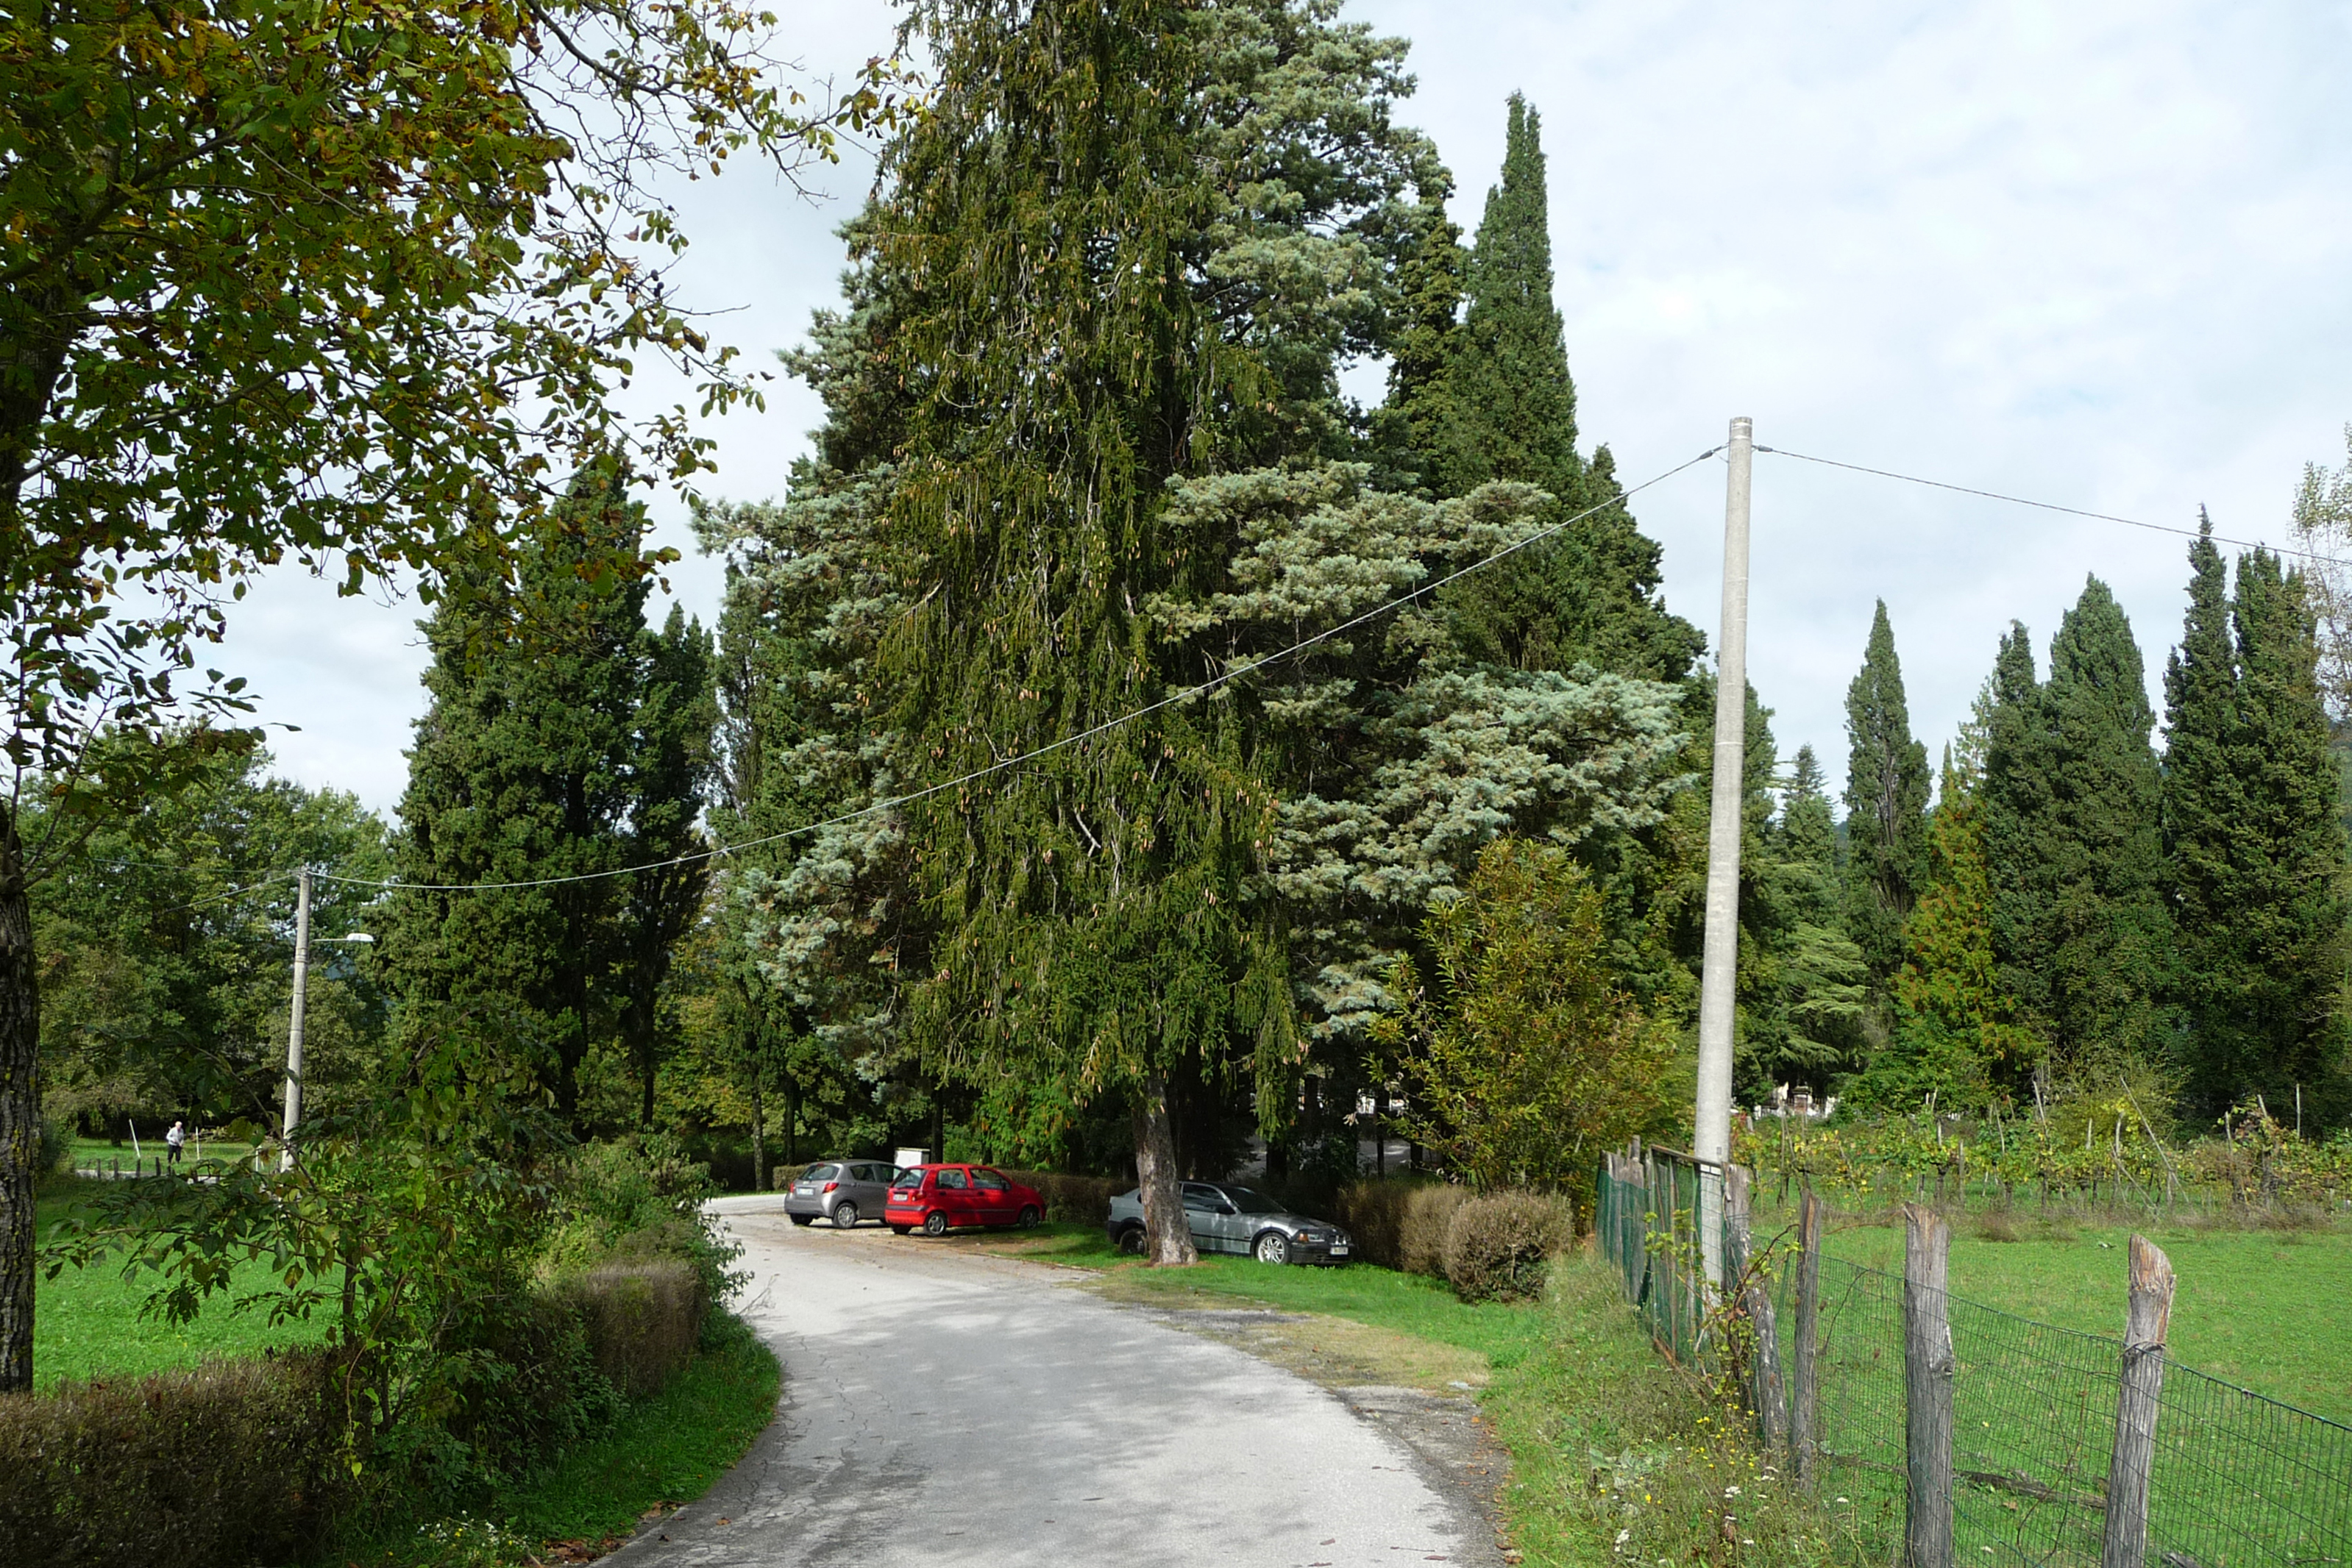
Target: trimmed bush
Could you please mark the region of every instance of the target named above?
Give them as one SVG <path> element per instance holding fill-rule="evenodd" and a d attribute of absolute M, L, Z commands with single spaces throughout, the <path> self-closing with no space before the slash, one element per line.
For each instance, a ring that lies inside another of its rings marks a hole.
<path fill-rule="evenodd" d="M 1465 1188 L 1428 1180 L 1393 1179 L 1355 1183 L 1340 1188 L 1332 1203 L 1333 1218 L 1350 1233 L 1359 1258 L 1392 1269 L 1442 1277 L 1444 1237 L 1455 1209 L 1471 1197 Z"/>
<path fill-rule="evenodd" d="M 1564 1200 L 1533 1194 L 1507 1192 L 1471 1198 L 1456 1207 L 1445 1233 L 1443 1254 L 1444 1276 L 1465 1302 L 1530 1300 L 1540 1296 L 1550 1260 L 1574 1238 L 1572 1215 Z"/>
<path fill-rule="evenodd" d="M 1003 1172 L 1012 1179 L 1035 1189 L 1046 1199 L 1046 1219 L 1095 1226 L 1107 1224 L 1109 1201 L 1134 1184 L 1115 1178 L 1010 1170 Z"/>
<path fill-rule="evenodd" d="M 62 1385 L 50 1393 L 0 1395 L 0 1559 L 63 1568 L 150 1563 L 181 1568 L 233 1568 L 307 1559 L 326 1536 L 341 1504 L 328 1365 L 314 1354 L 214 1363 L 143 1378 Z"/>
<path fill-rule="evenodd" d="M 688 1363 L 698 1344 L 708 1306 L 695 1267 L 682 1260 L 656 1259 L 602 1265 L 562 1282 L 558 1291 L 578 1313 L 597 1368 L 621 1394 L 635 1399 L 654 1393 Z"/>

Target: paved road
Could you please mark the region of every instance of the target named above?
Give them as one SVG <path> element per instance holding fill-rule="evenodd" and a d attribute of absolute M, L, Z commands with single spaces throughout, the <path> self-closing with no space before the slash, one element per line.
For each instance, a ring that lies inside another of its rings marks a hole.
<path fill-rule="evenodd" d="M 782 1359 L 786 1391 L 779 1420 L 705 1499 L 644 1531 L 607 1561 L 618 1568 L 953 1568 L 957 1565 L 1150 1568 L 1270 1568 L 1499 1562 L 1483 1520 L 1428 1477 L 1413 1455 L 1325 1390 L 1251 1356 L 1070 1289 L 1065 1271 L 944 1249 L 878 1230 L 793 1229 L 771 1199 L 722 1200 L 755 1277 L 742 1311 Z"/>

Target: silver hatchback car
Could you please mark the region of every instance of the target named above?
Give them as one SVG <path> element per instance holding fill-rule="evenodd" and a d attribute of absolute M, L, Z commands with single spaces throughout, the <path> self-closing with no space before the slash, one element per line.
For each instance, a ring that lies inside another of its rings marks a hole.
<path fill-rule="evenodd" d="M 896 1165 L 876 1160 L 825 1161 L 808 1166 L 788 1184 L 786 1211 L 794 1226 L 808 1226 L 819 1218 L 827 1218 L 835 1228 L 850 1228 L 865 1218 L 882 1219 L 888 1189 L 900 1173 Z"/>

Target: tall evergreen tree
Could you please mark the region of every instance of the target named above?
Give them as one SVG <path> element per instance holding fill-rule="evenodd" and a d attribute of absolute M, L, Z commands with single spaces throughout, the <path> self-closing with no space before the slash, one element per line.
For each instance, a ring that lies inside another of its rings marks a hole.
<path fill-rule="evenodd" d="M 2338 779 L 2319 682 L 2314 618 L 2301 582 L 2262 549 L 2239 559 L 2234 601 L 2223 600 L 2221 562 L 2206 524 L 2192 549 L 2190 602 L 2181 646 L 2168 667 L 2164 823 L 2168 894 L 2179 932 L 2175 992 L 2188 1026 L 2184 1063 L 2195 1110 L 2210 1116 L 2254 1093 L 2286 1105 L 2298 1086 L 2319 1090 L 2325 1115 L 2339 1115 L 2342 1031 L 2335 1009 L 2347 914 L 2342 880 L 2345 852 Z"/>
<path fill-rule="evenodd" d="M 1583 469 L 1577 449 L 1576 397 L 1566 352 L 1563 320 L 1556 304 L 1549 229 L 1546 169 L 1538 113 L 1516 92 L 1509 98 L 1506 148 L 1499 183 L 1490 189 L 1466 272 L 1467 307 L 1446 371 L 1450 415 L 1439 457 L 1443 485 L 1449 494 L 1463 494 L 1493 478 L 1534 483 L 1566 502 L 1579 494 Z"/>
<path fill-rule="evenodd" d="M 424 679 L 431 702 L 417 725 L 393 858 L 402 883 L 390 909 L 384 956 L 403 997 L 403 1027 L 505 1034 L 535 1053 L 560 1114 L 582 1125 L 581 1071 L 593 1047 L 620 1037 L 634 992 L 647 1032 L 667 946 L 632 921 L 650 921 L 675 938 L 699 896 L 700 868 L 670 868 L 657 883 L 614 874 L 651 849 L 689 852 L 700 808 L 697 724 L 708 720 L 708 665 L 698 629 L 673 623 L 671 636 L 653 637 L 643 622 L 649 579 L 635 568 L 645 520 L 616 474 L 590 470 L 578 477 L 548 527 L 521 552 L 513 585 L 475 581 L 446 597 L 424 627 L 435 657 Z"/>
<path fill-rule="evenodd" d="M 1790 1026 L 1782 1070 L 1807 1073 L 1817 1085 L 1859 1053 L 1865 1011 L 1867 970 L 1862 949 L 1845 934 L 1835 829 L 1822 769 L 1810 744 L 1797 752 L 1770 847 L 1775 885 L 1772 891 L 1785 911 L 1781 982 Z"/>
<path fill-rule="evenodd" d="M 1538 113 L 1517 94 L 1511 97 L 1502 179 L 1491 190 L 1465 274 L 1467 308 L 1450 338 L 1440 373 L 1421 372 L 1410 386 L 1412 429 L 1434 445 L 1426 461 L 1437 494 L 1458 497 L 1492 480 L 1536 484 L 1556 498 L 1552 522 L 1597 507 L 1556 536 L 1458 585 L 1447 600 L 1465 645 L 1477 657 L 1520 670 L 1567 670 L 1578 663 L 1660 680 L 1681 680 L 1705 647 L 1700 632 L 1663 608 L 1659 547 L 1640 533 L 1621 497 L 1612 459 L 1604 446 L 1587 466 L 1578 454 L 1575 392 L 1554 291 L 1545 166 Z M 1413 321 L 1423 329 L 1412 340 L 1424 356 L 1446 267 L 1442 237 L 1433 234 Z"/>
<path fill-rule="evenodd" d="M 2149 738 L 2155 718 L 2147 702 L 2142 659 L 2126 617 L 2105 584 L 2093 577 L 2052 643 L 2050 679 L 2036 686 L 2021 626 L 2005 639 L 1996 670 L 1987 760 L 1987 826 L 1996 967 L 2028 1023 L 2047 1043 L 2051 1066 L 2062 1072 L 2103 1072 L 2165 1049 L 2168 1022 L 2162 1005 L 2172 926 L 2164 904 L 2159 768 Z"/>
<path fill-rule="evenodd" d="M 1848 927 L 1877 979 L 1887 980 L 1902 961 L 1902 927 L 1927 881 L 1927 816 L 1929 784 L 1926 747 L 1911 737 L 1901 669 L 1885 602 L 1877 601 L 1863 664 L 1847 693 L 1848 777 L 1844 796 L 1848 815 Z"/>

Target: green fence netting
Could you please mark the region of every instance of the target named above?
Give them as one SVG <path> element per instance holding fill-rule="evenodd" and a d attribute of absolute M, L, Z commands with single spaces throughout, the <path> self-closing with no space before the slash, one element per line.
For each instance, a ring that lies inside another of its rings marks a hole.
<path fill-rule="evenodd" d="M 2058 1328 L 1954 1295 L 1945 1303 L 1955 1353 L 1954 1529 L 1959 1563 L 2096 1564 L 2100 1559 L 2122 1359 L 2120 1340 Z M 2315 1568 L 2352 1562 L 2352 1428 L 2167 1361 L 2154 1438 L 2147 1562 L 2168 1568 Z M 1902 1277 L 1824 1255 L 1819 1270 L 1816 1406 L 1820 1485 L 1852 1506 L 1856 1522 L 1875 1547 L 1897 1552 L 1904 1531 L 1906 1426 Z M 1612 1161 L 1601 1174 L 1596 1225 L 1601 1246 L 1661 1350 L 1682 1364 L 1719 1370 L 1732 1343 L 1706 1277 L 1706 1228 L 1717 1226 L 1732 1278 L 1741 1263 L 1716 1169 L 1665 1150 Z M 1795 1365 L 1792 1239 L 1758 1236 L 1756 1245 L 1773 1300 L 1783 1374 Z"/>

